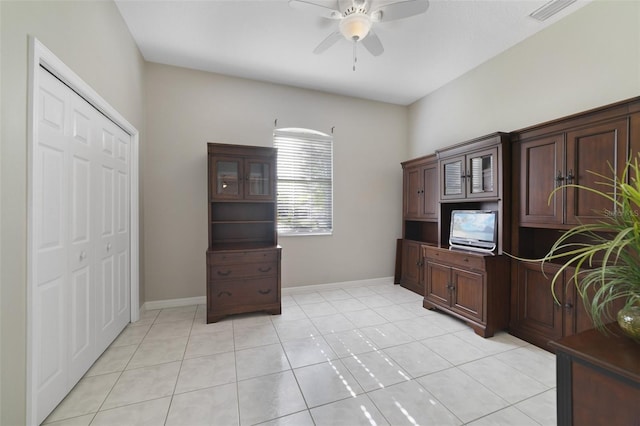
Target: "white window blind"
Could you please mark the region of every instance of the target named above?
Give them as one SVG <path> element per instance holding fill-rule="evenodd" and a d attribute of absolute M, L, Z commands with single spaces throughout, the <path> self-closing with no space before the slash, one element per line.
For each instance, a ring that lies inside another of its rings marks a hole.
<path fill-rule="evenodd" d="M 333 138 L 323 133 L 307 129 L 289 129 L 274 130 L 274 146 L 278 149 L 277 164 L 277 198 L 278 232 L 282 235 L 309 235 L 332 234 L 332 214 L 333 210 L 332 183 L 332 150 Z"/>

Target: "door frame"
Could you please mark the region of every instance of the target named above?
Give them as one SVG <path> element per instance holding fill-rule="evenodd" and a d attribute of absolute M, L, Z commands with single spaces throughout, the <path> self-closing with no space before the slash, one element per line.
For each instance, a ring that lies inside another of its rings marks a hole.
<path fill-rule="evenodd" d="M 103 98 L 36 38 L 30 35 L 29 41 L 28 90 L 27 158 L 28 183 L 27 188 L 27 261 L 26 350 L 26 416 L 27 424 L 33 424 L 37 417 L 36 385 L 34 371 L 37 360 L 34 351 L 34 343 L 37 336 L 34 336 L 35 315 L 33 291 L 36 264 L 34 252 L 35 247 L 34 194 L 34 154 L 36 129 L 37 125 L 34 118 L 36 114 L 39 78 L 38 72 L 41 65 L 131 136 L 130 187 L 130 278 L 130 321 L 135 323 L 139 318 L 139 149 L 139 132 Z"/>

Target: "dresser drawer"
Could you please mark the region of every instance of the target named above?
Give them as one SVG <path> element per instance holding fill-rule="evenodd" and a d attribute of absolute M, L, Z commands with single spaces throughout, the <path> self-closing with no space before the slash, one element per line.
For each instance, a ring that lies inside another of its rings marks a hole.
<path fill-rule="evenodd" d="M 278 262 L 265 262 L 263 263 L 229 264 L 219 264 L 209 265 L 210 279 L 234 279 L 251 277 L 270 276 L 277 274 Z"/>
<path fill-rule="evenodd" d="M 484 271 L 485 269 L 484 261 L 483 257 L 468 253 L 459 251 L 454 251 L 431 247 L 424 247 L 425 256 L 428 260 L 440 262 L 467 269 L 479 270 Z"/>
<path fill-rule="evenodd" d="M 274 249 L 272 250 L 261 250 L 239 251 L 209 252 L 207 258 L 208 264 L 219 265 L 228 264 L 251 263 L 273 262 L 277 262 L 279 253 L 279 249 Z"/>
<path fill-rule="evenodd" d="M 215 307 L 227 307 L 247 305 L 256 305 L 277 303 L 278 299 L 278 282 L 277 277 L 270 277 L 247 280 L 225 280 L 217 281 L 211 285 L 210 303 Z"/>

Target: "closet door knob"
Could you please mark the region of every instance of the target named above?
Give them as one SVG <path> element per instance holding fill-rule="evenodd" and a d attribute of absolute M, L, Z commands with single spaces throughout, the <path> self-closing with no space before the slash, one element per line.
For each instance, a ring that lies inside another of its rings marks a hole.
<path fill-rule="evenodd" d="M 79 255 L 79 260 L 82 261 L 86 258 L 86 253 L 85 251 L 81 251 Z"/>
<path fill-rule="evenodd" d="M 106 251 L 109 252 L 110 252 L 111 248 L 111 243 L 108 243 L 106 247 Z"/>

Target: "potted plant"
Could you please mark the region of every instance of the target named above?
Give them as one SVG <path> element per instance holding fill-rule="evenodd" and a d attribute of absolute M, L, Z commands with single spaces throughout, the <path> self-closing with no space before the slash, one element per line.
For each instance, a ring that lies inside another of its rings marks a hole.
<path fill-rule="evenodd" d="M 617 316 L 618 322 L 625 333 L 640 342 L 640 169 L 637 157 L 627 163 L 621 176 L 612 178 L 595 173 L 601 180 L 598 184 L 600 188 L 591 188 L 576 184 L 566 184 L 553 192 L 569 187 L 590 192 L 610 200 L 614 207 L 612 211 L 604 211 L 601 220 L 595 223 L 578 224 L 561 235 L 542 259 L 537 260 L 543 263 L 553 261 L 562 265 L 552 280 L 552 292 L 556 281 L 564 271 L 571 267 L 575 270 L 571 282 L 575 285 L 596 328 L 606 333 L 605 325 Z M 610 312 L 611 302 L 622 298 L 625 307 L 616 313 Z M 554 298 L 558 301 L 554 292 Z"/>

